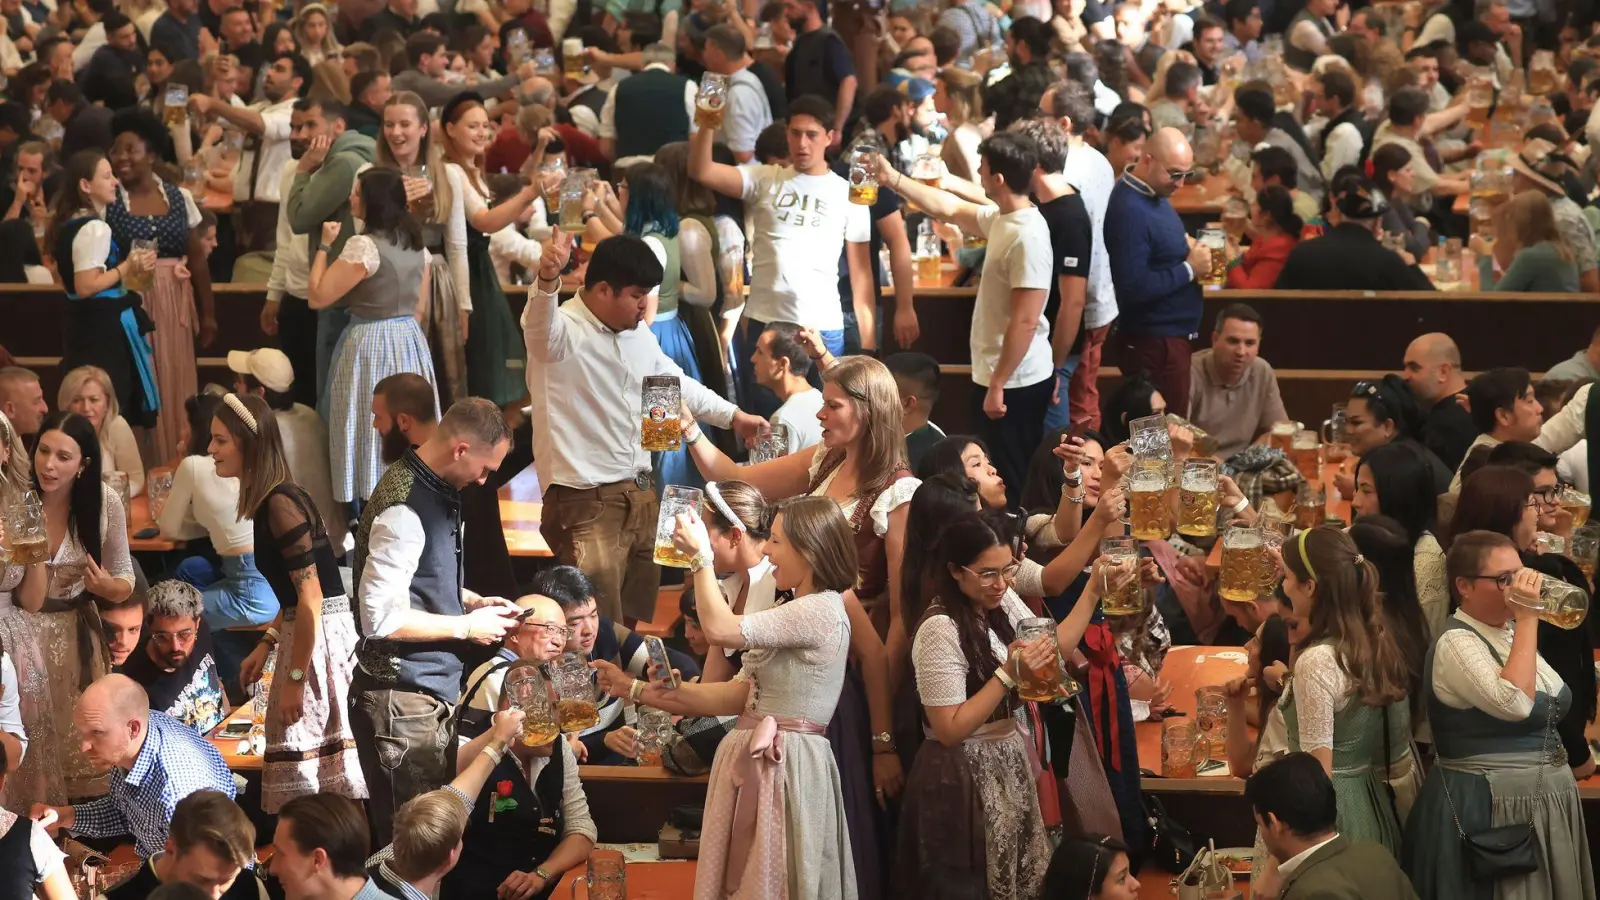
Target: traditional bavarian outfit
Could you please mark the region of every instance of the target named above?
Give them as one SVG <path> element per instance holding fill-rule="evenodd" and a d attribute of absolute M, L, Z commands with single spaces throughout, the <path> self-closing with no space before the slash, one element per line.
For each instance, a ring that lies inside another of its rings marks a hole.
<path fill-rule="evenodd" d="M 114 268 L 127 258 L 128 250 L 117 242 L 109 225 L 92 211 L 82 209 L 58 229 L 53 258 L 71 271 L 62 273 L 68 310 L 63 322 L 63 355 L 59 369 L 64 372 L 83 365 L 95 365 L 108 371 L 122 416 L 134 427 L 152 427 L 160 406 L 156 379 L 154 355 L 144 336 L 153 330 L 153 324 L 142 308 L 140 294 L 130 292 L 121 281 L 86 298 L 75 293 L 74 274 L 79 271 Z"/>

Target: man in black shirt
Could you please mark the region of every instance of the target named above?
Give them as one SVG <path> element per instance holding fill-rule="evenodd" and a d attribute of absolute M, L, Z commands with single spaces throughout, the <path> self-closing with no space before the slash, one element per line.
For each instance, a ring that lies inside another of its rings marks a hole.
<path fill-rule="evenodd" d="M 178 801 L 173 813 L 164 850 L 150 857 L 126 879 L 105 891 L 105 900 L 143 900 L 162 885 L 180 883 L 190 884 L 221 900 L 266 900 L 267 893 L 253 866 L 255 829 L 248 816 L 232 799 L 215 790 L 199 790 Z"/>
<path fill-rule="evenodd" d="M 166 580 L 151 586 L 146 596 L 146 624 L 142 640 L 122 666 L 121 672 L 145 688 L 152 709 L 163 711 L 204 735 L 220 724 L 225 715 L 222 685 L 211 650 L 210 630 L 202 625 L 203 599 L 199 589 L 182 581 Z"/>
<path fill-rule="evenodd" d="M 897 346 L 908 348 L 918 335 L 918 323 L 914 305 L 914 265 L 900 196 L 880 182 L 876 201 L 870 210 L 873 227 L 869 241 L 869 257 L 874 278 L 874 296 L 879 294 L 882 284 L 879 261 L 882 248 L 887 244 L 890 254 L 890 270 L 895 290 L 895 312 L 892 325 Z M 877 131 L 883 144 L 892 149 L 889 155 L 901 172 L 909 171 L 911 161 L 898 159 L 896 150 L 910 134 L 911 103 L 907 95 L 890 86 L 880 84 L 862 100 L 862 127 L 870 127 Z M 863 331 L 855 313 L 847 250 L 841 256 L 839 286 L 841 306 L 843 310 L 846 354 L 863 349 L 878 350 L 876 315 L 869 334 Z M 849 160 L 841 156 L 832 166 L 835 173 L 849 180 Z M 820 386 L 820 375 L 816 375 L 814 383 Z"/>
<path fill-rule="evenodd" d="M 1402 377 L 1425 412 L 1421 435 L 1422 443 L 1453 471 L 1459 468 L 1478 432 L 1470 413 L 1456 400 L 1467 388 L 1462 372 L 1459 348 L 1446 333 L 1427 333 L 1413 340 L 1405 352 Z"/>
<path fill-rule="evenodd" d="M 256 74 L 266 59 L 265 50 L 259 42 L 255 25 L 249 13 L 241 6 L 224 12 L 221 19 L 222 51 L 237 58 L 241 70 L 236 81 L 236 90 L 247 100 L 256 99 L 251 96 L 254 88 Z"/>
<path fill-rule="evenodd" d="M 195 0 L 170 0 L 167 11 L 157 18 L 151 27 L 150 40 L 152 48 L 161 50 L 171 62 L 189 59 L 196 60 L 200 58 L 199 40 L 203 25 L 198 9 L 199 3 Z"/>
<path fill-rule="evenodd" d="M 1019 124 L 1014 129 L 1033 138 L 1039 146 L 1039 166 L 1034 176 L 1032 187 L 1039 211 L 1048 225 L 1052 245 L 1054 274 L 1044 312 L 1046 321 L 1050 323 L 1053 360 L 1057 370 L 1057 387 L 1053 404 L 1068 403 L 1067 384 L 1075 367 L 1066 367 L 1067 359 L 1081 355 L 1089 268 L 1093 247 L 1093 225 L 1082 195 L 1068 183 L 1063 173 L 1069 148 L 1069 136 L 1054 118 L 1033 118 Z"/>
<path fill-rule="evenodd" d="M 361 25 L 360 32 L 362 39 L 370 42 L 376 34 L 386 29 L 396 31 L 407 38 L 421 29 L 421 22 L 417 15 L 417 0 L 391 0 L 384 8 L 366 19 Z"/>
<path fill-rule="evenodd" d="M 832 103 L 835 111 L 835 120 L 832 124 L 836 148 L 841 140 L 855 103 L 858 85 L 854 62 L 844 41 L 824 24 L 818 0 L 784 0 L 786 19 L 797 35 L 785 60 L 787 97 L 790 102 L 805 94 L 814 94 Z"/>

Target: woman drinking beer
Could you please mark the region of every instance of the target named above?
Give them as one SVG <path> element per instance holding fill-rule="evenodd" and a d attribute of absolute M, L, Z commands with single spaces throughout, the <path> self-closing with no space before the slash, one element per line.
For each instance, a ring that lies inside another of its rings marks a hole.
<path fill-rule="evenodd" d="M 1378 572 L 1343 531 L 1325 526 L 1303 531 L 1274 554 L 1283 574 L 1283 587 L 1296 615 L 1306 621 L 1306 631 L 1295 652 L 1294 677 L 1280 702 L 1288 735 L 1290 752 L 1306 751 L 1320 760 L 1332 779 L 1338 800 L 1338 831 L 1347 838 L 1379 842 L 1398 856 L 1401 828 L 1396 807 L 1373 760 L 1396 761 L 1410 753 L 1410 716 L 1406 701 L 1409 670 L 1402 648 L 1385 622 L 1378 590 Z M 1395 790 L 1415 796 L 1415 768 L 1410 768 L 1410 777 Z"/>
<path fill-rule="evenodd" d="M 359 764 L 347 712 L 347 692 L 355 667 L 356 628 L 326 529 L 310 496 L 292 481 L 274 412 L 258 397 L 227 394 L 210 423 L 210 450 L 218 477 L 239 480 L 238 518 L 254 520 L 255 561 L 276 596 L 280 612 L 242 668 L 241 683 L 258 681 L 272 646 L 279 646 L 278 661 L 268 700 L 265 722 L 267 749 L 263 771 L 262 806 L 271 815 L 296 796 L 328 792 L 358 800 L 367 798 L 366 782 Z"/>
<path fill-rule="evenodd" d="M 707 484 L 704 518 L 708 533 L 715 572 L 723 574 L 718 586 L 734 612 L 742 616 L 776 606 L 778 597 L 772 563 L 764 550 L 770 539 L 776 507 L 768 505 L 758 489 L 741 480 Z M 725 681 L 737 674 L 742 655 L 736 649 L 712 647 L 707 656 L 701 679 L 702 683 Z"/>

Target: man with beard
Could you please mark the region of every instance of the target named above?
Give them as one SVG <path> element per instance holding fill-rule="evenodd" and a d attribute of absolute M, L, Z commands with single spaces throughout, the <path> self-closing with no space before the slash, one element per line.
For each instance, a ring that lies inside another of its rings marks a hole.
<path fill-rule="evenodd" d="M 869 260 L 877 260 L 883 247 L 888 246 L 895 295 L 894 334 L 898 347 L 908 347 L 918 338 L 919 326 L 914 304 L 914 276 L 912 250 L 907 232 L 901 197 L 885 185 L 880 184 L 876 202 L 869 208 L 873 227 L 869 241 Z M 913 132 L 913 110 L 920 106 L 922 99 L 887 85 L 879 85 L 861 101 L 862 123 L 876 131 L 886 147 L 892 148 L 893 164 L 901 171 L 909 171 L 911 163 L 926 146 L 926 140 Z M 845 353 L 855 353 L 870 338 L 867 346 L 876 347 L 875 336 L 862 335 L 855 309 L 848 248 L 839 259 L 839 297 L 845 325 Z M 849 176 L 849 159 L 841 156 L 833 165 L 833 172 L 846 180 Z M 874 298 L 882 294 L 878 266 L 871 266 Z M 820 373 L 812 376 L 815 386 L 820 386 Z M 924 80 L 912 78 L 904 84 L 908 86 Z"/>
<path fill-rule="evenodd" d="M 785 85 L 790 103 L 809 93 L 830 102 L 836 118 L 824 124 L 831 133 L 831 146 L 837 148 L 844 134 L 844 127 L 854 106 L 859 84 L 853 58 L 843 39 L 825 24 L 821 12 L 822 0 L 783 0 L 785 16 L 796 35 L 791 48 L 785 59 Z"/>
<path fill-rule="evenodd" d="M 106 41 L 92 55 L 88 64 L 78 74 L 78 82 L 89 102 L 102 104 L 110 110 L 132 105 L 138 101 L 132 81 L 144 70 L 145 55 L 139 48 L 134 23 L 120 11 L 112 10 L 103 20 Z"/>
<path fill-rule="evenodd" d="M 311 67 L 304 57 L 291 51 L 276 55 L 267 71 L 263 87 L 264 99 L 245 107 L 236 107 L 224 100 L 205 94 L 192 94 L 189 102 L 200 115 L 213 113 L 245 134 L 245 148 L 235 175 L 234 200 L 243 217 L 244 247 L 250 251 L 269 251 L 273 249 L 284 164 L 291 157 L 292 115 L 296 100 L 304 96 L 311 82 Z M 340 233 L 352 233 L 348 226 Z"/>
<path fill-rule="evenodd" d="M 499 510 L 499 489 L 533 463 L 531 423 L 525 421 L 513 429 L 512 449 L 498 470 L 490 474 L 483 484 L 471 484 L 462 489 L 462 524 L 470 539 L 464 549 L 465 583 L 469 589 L 484 595 L 509 596 L 518 593 L 518 583 L 513 571 Z M 414 373 L 399 373 L 382 379 L 375 387 L 372 404 L 373 426 L 380 434 L 382 460 L 389 465 L 399 460 L 411 448 L 423 444 L 433 433 L 438 423 L 433 386 L 424 378 Z"/>
<path fill-rule="evenodd" d="M 200 590 L 176 579 L 153 584 L 146 595 L 147 623 L 143 640 L 123 665 L 121 672 L 145 688 L 152 708 L 164 712 L 203 735 L 209 733 L 224 717 L 222 685 L 211 650 L 210 629 L 202 626 L 203 605 Z"/>
<path fill-rule="evenodd" d="M 292 160 L 284 162 L 279 179 L 279 196 L 283 198 L 278 217 L 275 255 L 261 324 L 266 335 L 279 334 L 279 342 L 300 376 L 293 389 L 296 401 L 314 409 L 324 390 L 335 344 L 350 318 L 343 301 L 320 310 L 311 310 L 306 300 L 311 244 L 319 239 L 322 222 L 337 221 L 342 225 L 329 253 L 338 254 L 349 236 L 356 233 L 348 202 L 357 172 L 374 160 L 374 139 L 348 128 L 346 109 L 333 99 L 299 99 L 293 104 L 289 145 Z"/>

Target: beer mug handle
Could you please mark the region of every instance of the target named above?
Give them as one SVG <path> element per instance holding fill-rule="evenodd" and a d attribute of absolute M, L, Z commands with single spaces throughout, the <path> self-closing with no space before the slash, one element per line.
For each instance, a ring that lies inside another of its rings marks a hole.
<path fill-rule="evenodd" d="M 592 887 L 587 875 L 576 877 L 571 886 L 571 896 L 572 900 L 577 900 L 578 896 L 578 889 L 581 884 L 588 888 Z M 586 889 L 585 894 L 589 893 Z"/>
<path fill-rule="evenodd" d="M 1321 441 L 1325 444 L 1335 443 L 1333 436 L 1334 423 L 1332 419 L 1322 421 L 1321 430 Z"/>
<path fill-rule="evenodd" d="M 1206 733 L 1202 732 L 1196 741 L 1197 749 L 1203 753 L 1203 757 L 1197 754 L 1196 761 L 1196 771 L 1197 773 L 1212 761 L 1210 741 Z"/>

